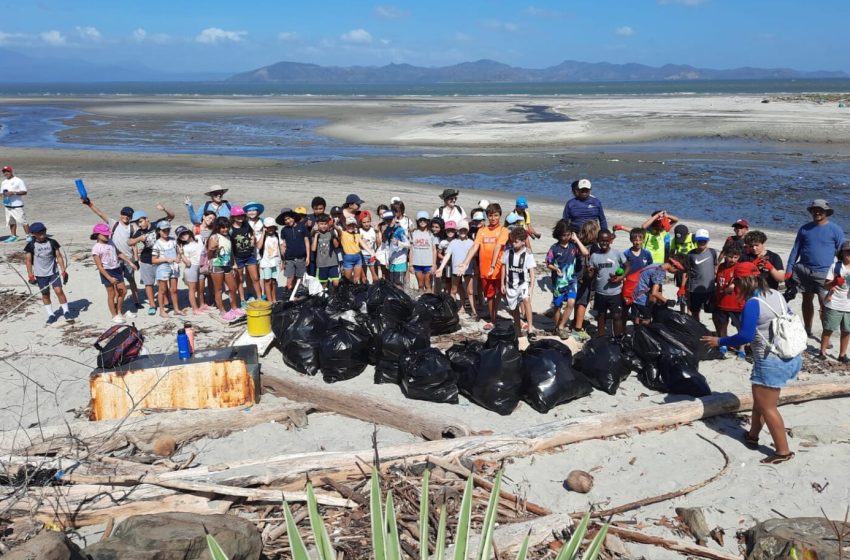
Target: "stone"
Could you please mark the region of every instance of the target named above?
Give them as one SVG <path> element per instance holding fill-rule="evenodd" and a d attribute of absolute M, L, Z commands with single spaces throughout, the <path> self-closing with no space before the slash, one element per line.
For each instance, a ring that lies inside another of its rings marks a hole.
<path fill-rule="evenodd" d="M 7 555 L 3 556 L 4 560 L 84 560 L 84 556 L 80 553 L 80 549 L 62 533 L 54 531 L 43 531 L 35 537 L 10 551 Z"/>
<path fill-rule="evenodd" d="M 747 560 L 788 560 L 791 547 L 796 547 L 798 558 L 803 558 L 803 552 L 807 550 L 816 553 L 817 560 L 838 560 L 842 557 L 839 552 L 837 539 L 832 525 L 824 518 L 789 518 L 787 519 L 774 519 L 763 522 L 748 530 L 746 534 Z M 850 533 L 850 524 L 845 525 L 840 521 L 835 521 L 836 527 Z M 848 556 L 845 550 L 844 559 Z"/>
<path fill-rule="evenodd" d="M 262 550 L 262 539 L 257 529 L 250 521 L 231 515 L 200 515 L 185 513 L 163 513 L 159 514 L 132 516 L 118 525 L 109 538 L 86 548 L 84 552 L 93 560 L 209 560 L 210 556 L 206 541 L 205 528 L 216 540 L 231 560 L 259 560 Z"/>

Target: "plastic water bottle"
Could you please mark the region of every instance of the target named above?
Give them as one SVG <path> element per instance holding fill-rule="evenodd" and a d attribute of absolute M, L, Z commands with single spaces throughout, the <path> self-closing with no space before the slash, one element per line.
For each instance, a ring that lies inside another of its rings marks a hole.
<path fill-rule="evenodd" d="M 615 274 L 616 276 L 620 276 L 624 275 L 625 271 L 622 267 L 620 267 L 616 269 Z"/>
<path fill-rule="evenodd" d="M 190 348 L 189 339 L 184 329 L 180 329 L 177 333 L 177 337 L 178 355 L 181 360 L 186 360 L 190 358 L 191 354 Z"/>
<path fill-rule="evenodd" d="M 195 351 L 195 338 L 193 326 L 190 322 L 185 322 L 183 329 L 188 339 L 189 345 L 190 354 L 194 355 Z"/>

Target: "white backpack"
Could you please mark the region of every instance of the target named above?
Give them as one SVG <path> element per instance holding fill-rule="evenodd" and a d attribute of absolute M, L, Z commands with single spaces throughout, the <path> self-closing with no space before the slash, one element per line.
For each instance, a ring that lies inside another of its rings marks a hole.
<path fill-rule="evenodd" d="M 793 358 L 801 354 L 807 347 L 807 334 L 799 316 L 792 314 L 784 301 L 782 303 L 782 312 L 778 314 L 764 299 L 755 298 L 763 304 L 775 315 L 770 324 L 770 333 L 772 339 L 768 340 L 760 333 L 768 347 L 769 351 L 786 360 Z"/>

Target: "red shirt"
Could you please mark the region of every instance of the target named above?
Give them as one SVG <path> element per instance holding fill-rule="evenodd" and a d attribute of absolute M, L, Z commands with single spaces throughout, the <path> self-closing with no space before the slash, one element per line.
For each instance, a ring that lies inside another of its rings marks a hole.
<path fill-rule="evenodd" d="M 731 293 L 724 293 L 724 290 L 733 283 L 734 273 L 734 266 L 729 266 L 721 265 L 718 269 L 715 277 L 716 289 L 716 306 L 718 310 L 733 312 L 742 312 L 745 303 L 739 299 L 739 294 L 737 288 Z"/>

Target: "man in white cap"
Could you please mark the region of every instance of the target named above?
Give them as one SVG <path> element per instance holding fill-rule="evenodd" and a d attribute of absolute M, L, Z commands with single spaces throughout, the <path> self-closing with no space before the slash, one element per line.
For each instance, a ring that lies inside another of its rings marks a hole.
<path fill-rule="evenodd" d="M 15 176 L 11 166 L 3 166 L 2 171 L 5 178 L 0 185 L 0 190 L 2 190 L 5 213 L 6 224 L 10 230 L 10 236 L 6 238 L 4 242 L 11 243 L 18 240 L 17 233 L 17 225 L 22 225 L 27 237 L 27 242 L 31 240 L 28 221 L 25 218 L 23 196 L 27 195 L 27 188 L 23 180 Z"/>
<path fill-rule="evenodd" d="M 601 201 L 591 194 L 592 183 L 587 179 L 581 179 L 573 182 L 571 186 L 574 198 L 568 200 L 564 208 L 563 216 L 569 223 L 574 225 L 579 228 L 586 222 L 593 219 L 598 221 L 601 229 L 609 229 Z"/>
<path fill-rule="evenodd" d="M 812 325 L 814 314 L 814 294 L 818 295 L 821 315 L 823 313 L 824 283 L 835 256 L 844 241 L 844 233 L 840 226 L 828 220 L 834 212 L 827 201 L 823 199 L 816 199 L 806 208 L 812 217 L 812 221 L 804 225 L 799 229 L 788 260 L 788 268 L 786 274 L 786 282 L 793 277 L 803 295 L 802 312 L 806 332 L 812 337 Z"/>

